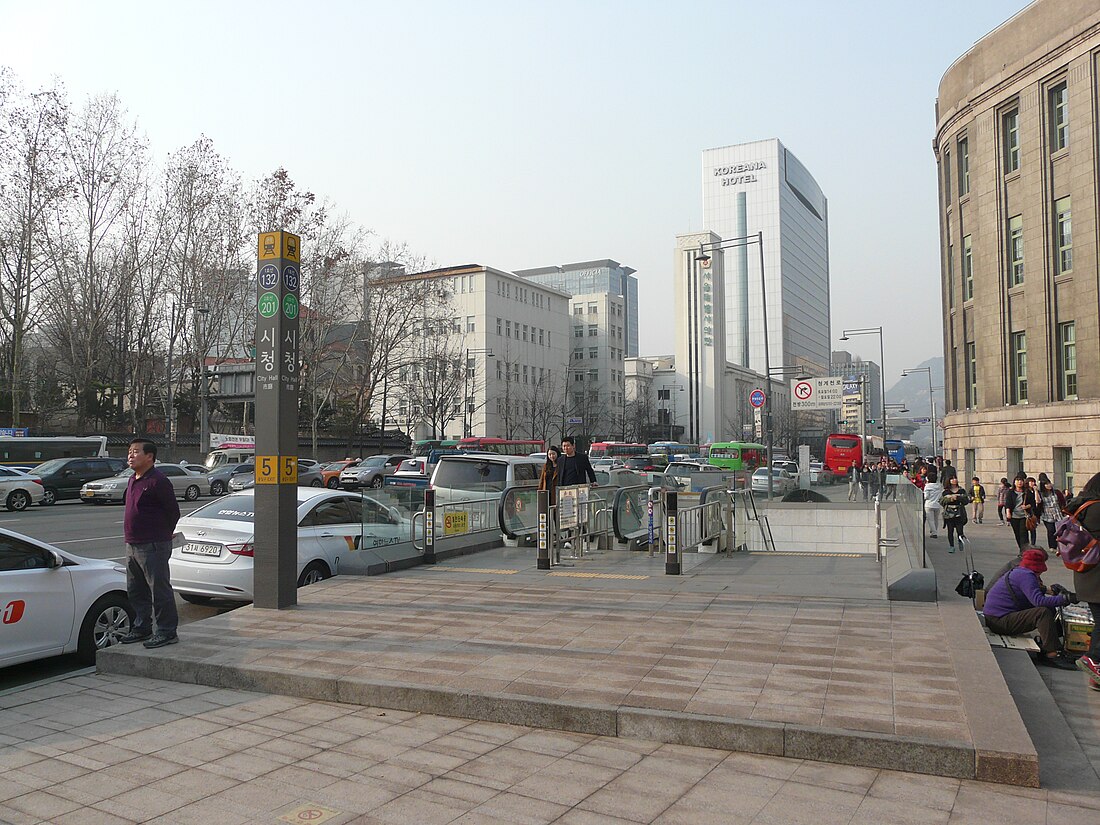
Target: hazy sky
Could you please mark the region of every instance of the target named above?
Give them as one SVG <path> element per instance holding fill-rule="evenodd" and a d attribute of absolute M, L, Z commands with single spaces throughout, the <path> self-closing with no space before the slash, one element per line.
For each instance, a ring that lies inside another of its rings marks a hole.
<path fill-rule="evenodd" d="M 60 76 L 74 98 L 114 90 L 146 131 L 159 158 L 204 134 L 249 179 L 284 165 L 300 185 L 328 198 L 379 237 L 402 242 L 440 266 L 476 262 L 508 270 L 610 257 L 639 270 L 642 355 L 672 352 L 670 277 L 675 234 L 701 229 L 701 149 L 778 136 L 806 165 L 829 198 L 833 345 L 878 360 L 876 337 L 836 342 L 843 327 L 884 325 L 888 385 L 903 369 L 942 353 L 935 168 L 931 150 L 937 85 L 945 69 L 978 39 L 1028 4 L 1022 0 L 926 0 L 922 3 L 785 0 L 774 2 L 421 2 L 69 2 L 0 0 L 1 58 L 30 86 Z"/>

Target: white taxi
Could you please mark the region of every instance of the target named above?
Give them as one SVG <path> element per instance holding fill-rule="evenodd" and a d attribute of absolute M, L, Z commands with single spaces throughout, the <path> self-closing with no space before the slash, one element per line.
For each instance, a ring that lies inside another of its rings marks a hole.
<path fill-rule="evenodd" d="M 0 529 L 0 667 L 76 651 L 83 663 L 94 664 L 96 651 L 119 642 L 131 629 L 132 614 L 126 594 L 126 569 L 117 562 L 79 557 L 24 535 Z"/>
<path fill-rule="evenodd" d="M 204 604 L 215 598 L 248 603 L 253 600 L 254 520 L 254 488 L 228 495 L 197 510 L 179 521 L 176 530 L 184 535 L 182 545 L 174 548 L 170 562 L 172 586 L 182 599 L 194 604 Z M 350 563 L 354 570 L 359 551 L 409 541 L 412 536 L 411 522 L 394 508 L 356 493 L 312 487 L 297 487 L 298 542 L 297 575 L 299 588 L 333 576 Z"/>
<path fill-rule="evenodd" d="M 11 467 L 0 466 L 0 500 L 8 511 L 22 511 L 32 504 L 38 504 L 44 496 L 44 488 L 40 477 L 26 473 Z"/>

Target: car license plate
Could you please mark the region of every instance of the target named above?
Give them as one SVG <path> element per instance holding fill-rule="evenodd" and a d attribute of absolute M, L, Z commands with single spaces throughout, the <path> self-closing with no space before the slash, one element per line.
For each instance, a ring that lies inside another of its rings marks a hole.
<path fill-rule="evenodd" d="M 89 490 L 90 491 L 84 491 L 83 495 L 88 498 L 94 497 L 95 493 L 94 492 Z"/>
<path fill-rule="evenodd" d="M 208 556 L 219 556 L 221 553 L 221 548 L 219 545 L 195 543 L 186 543 L 181 547 L 181 552 L 185 554 Z"/>

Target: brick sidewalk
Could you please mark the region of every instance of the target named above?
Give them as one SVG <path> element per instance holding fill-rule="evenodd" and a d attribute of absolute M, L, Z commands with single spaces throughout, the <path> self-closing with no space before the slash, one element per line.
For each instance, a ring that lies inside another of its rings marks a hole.
<path fill-rule="evenodd" d="M 96 674 L 0 695 L 0 822 L 93 825 L 123 823 L 280 823 L 308 808 L 313 822 L 491 825 L 551 823 L 803 823 L 847 825 L 888 823 L 1018 823 L 1022 825 L 1093 825 L 1100 820 L 1100 796 L 1050 792 L 921 775 L 491 723 L 125 677 Z"/>
<path fill-rule="evenodd" d="M 1007 714 L 1016 714 L 983 638 L 975 655 L 989 658 L 989 671 L 968 675 L 971 698 L 964 699 L 951 649 L 960 647 L 959 631 L 935 604 L 752 595 L 723 591 L 721 579 L 736 583 L 735 566 L 697 577 L 707 588 L 686 590 L 687 579 L 562 578 L 512 565 L 490 552 L 441 565 L 373 578 L 343 577 L 300 591 L 297 609 L 267 612 L 247 607 L 191 625 L 171 652 L 116 647 L 100 654 L 101 671 L 249 689 L 593 733 L 626 735 L 765 753 L 1028 784 L 1038 775 L 1028 743 L 1003 738 L 991 749 L 975 739 L 974 707 L 993 707 L 1001 697 Z"/>

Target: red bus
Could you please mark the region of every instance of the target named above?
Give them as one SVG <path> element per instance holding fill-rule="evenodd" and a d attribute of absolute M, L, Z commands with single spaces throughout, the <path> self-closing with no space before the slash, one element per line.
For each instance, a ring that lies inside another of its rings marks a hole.
<path fill-rule="evenodd" d="M 459 450 L 474 452 L 489 452 L 498 454 L 518 456 L 525 456 L 544 450 L 544 442 L 540 440 L 509 440 L 497 438 L 470 437 L 459 440 L 455 446 Z"/>
<path fill-rule="evenodd" d="M 860 435 L 835 433 L 827 436 L 824 461 L 824 468 L 834 475 L 841 476 L 846 475 L 852 464 L 867 461 L 877 461 L 885 453 L 883 439 L 879 436 L 868 436 L 864 439 Z"/>
<path fill-rule="evenodd" d="M 621 442 L 595 442 L 590 445 L 589 452 L 589 457 L 594 459 L 601 458 L 645 457 L 649 455 L 649 448 L 646 444 Z"/>
<path fill-rule="evenodd" d="M 852 465 L 862 463 L 863 459 L 863 444 L 860 435 L 834 433 L 827 437 L 823 464 L 825 469 L 833 475 L 842 477 L 846 475 Z"/>

